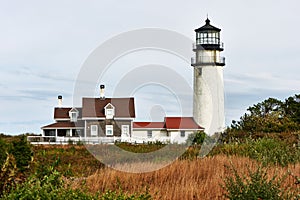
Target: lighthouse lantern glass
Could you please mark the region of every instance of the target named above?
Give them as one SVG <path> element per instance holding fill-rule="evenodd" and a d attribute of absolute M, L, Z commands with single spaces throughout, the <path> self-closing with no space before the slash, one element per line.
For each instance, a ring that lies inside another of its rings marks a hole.
<path fill-rule="evenodd" d="M 199 45 L 206 44 L 204 45 L 209 44 L 220 44 L 220 33 L 216 31 L 204 31 L 202 32 L 198 32 L 196 35 L 196 43 L 197 45 L 201 44 Z"/>

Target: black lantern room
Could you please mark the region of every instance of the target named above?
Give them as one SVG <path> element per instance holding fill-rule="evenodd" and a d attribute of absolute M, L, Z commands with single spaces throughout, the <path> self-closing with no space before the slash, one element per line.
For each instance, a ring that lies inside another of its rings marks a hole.
<path fill-rule="evenodd" d="M 223 51 L 223 44 L 220 40 L 220 33 L 221 29 L 218 28 L 213 26 L 210 23 L 210 21 L 207 17 L 206 22 L 207 23 L 203 26 L 197 29 L 195 29 L 196 35 L 196 45 L 197 49 L 201 49 L 203 48 L 206 50 L 216 50 Z"/>

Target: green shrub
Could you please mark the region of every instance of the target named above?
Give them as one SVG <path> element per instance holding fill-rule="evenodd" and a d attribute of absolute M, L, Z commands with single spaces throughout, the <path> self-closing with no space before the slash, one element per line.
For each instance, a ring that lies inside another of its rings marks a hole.
<path fill-rule="evenodd" d="M 13 156 L 14 155 L 9 154 L 8 153 L 5 161 L 2 166 L 1 164 L 0 173 L 0 198 L 4 191 L 5 192 L 9 191 L 15 184 L 15 179 L 17 175 L 17 169 L 15 160 Z"/>
<path fill-rule="evenodd" d="M 204 141 L 206 137 L 208 137 L 203 131 L 199 131 L 188 135 L 187 141 L 186 141 L 188 145 L 201 145 Z"/>
<path fill-rule="evenodd" d="M 46 168 L 44 173 L 40 173 L 38 172 L 29 177 L 25 182 L 16 185 L 10 190 L 4 191 L 3 195 L 0 194 L 1 199 L 9 200 L 22 199 L 30 200 L 31 199 L 53 199 L 62 200 L 71 199 L 94 200 L 98 199 L 105 200 L 112 200 L 116 199 L 121 200 L 147 200 L 152 199 L 147 189 L 145 193 L 138 194 L 128 195 L 121 190 L 117 192 L 113 191 L 108 191 L 102 194 L 99 193 L 95 194 L 90 194 L 86 192 L 81 189 L 73 189 L 63 181 L 62 174 L 55 170 L 55 166 L 59 164 L 59 159 L 57 161 L 47 168 Z"/>
<path fill-rule="evenodd" d="M 254 142 L 250 142 L 249 148 L 248 151 L 249 157 L 257 160 L 261 162 L 265 165 L 269 164 L 269 163 L 278 165 L 285 166 L 291 163 L 295 163 L 299 161 L 300 161 L 300 152 L 297 148 L 293 147 L 290 146 L 283 142 L 277 140 L 264 138 L 258 140 Z"/>
<path fill-rule="evenodd" d="M 0 140 L 0 165 L 1 167 L 4 163 L 7 157 L 7 152 L 8 146 L 6 142 L 5 144 L 5 142 L 1 137 Z"/>
<path fill-rule="evenodd" d="M 252 199 L 255 200 L 259 199 L 274 200 L 283 200 L 292 199 L 293 194 L 287 191 L 280 186 L 282 182 L 285 177 L 281 178 L 277 178 L 276 175 L 269 179 L 267 177 L 267 170 L 259 166 L 255 171 L 251 171 L 248 169 L 248 175 L 240 175 L 235 168 L 232 166 L 227 168 L 232 173 L 225 178 L 223 187 L 226 191 L 224 197 L 234 200 L 248 200 Z"/>
<path fill-rule="evenodd" d="M 103 200 L 149 200 L 151 199 L 151 195 L 150 195 L 147 190 L 145 193 L 139 194 L 127 195 L 126 193 L 113 191 L 109 190 L 103 194 L 100 199 Z"/>
<path fill-rule="evenodd" d="M 223 144 L 215 148 L 211 153 L 211 155 L 221 154 L 230 155 L 235 155 L 248 157 L 256 160 L 263 163 L 263 165 L 273 164 L 274 165 L 286 166 L 292 163 L 296 163 L 300 161 L 300 151 L 298 147 L 290 145 L 284 142 L 277 139 L 265 138 L 260 138 L 256 140 L 252 139 L 247 139 L 243 142 L 238 141 L 227 144 Z"/>
<path fill-rule="evenodd" d="M 96 199 L 107 200 L 116 200 L 114 199 L 123 200 L 147 200 L 152 199 L 148 191 L 144 192 L 146 193 L 129 195 L 121 191 L 119 192 L 112 191 L 108 191 L 103 194 L 97 194 L 93 195 L 85 192 L 78 189 L 72 189 L 67 185 L 65 185 L 63 181 L 60 173 L 53 170 L 51 174 L 47 175 L 40 179 L 35 176 L 31 176 L 25 183 L 17 185 L 16 187 L 9 192 L 5 193 L 4 194 L 1 199 L 9 200 L 22 199 L 55 199 L 60 200 L 73 199 L 92 200 Z"/>
<path fill-rule="evenodd" d="M 33 158 L 33 152 L 32 152 L 30 144 L 28 143 L 25 135 L 22 135 L 18 141 L 14 141 L 12 142 L 12 146 L 10 150 L 10 153 L 14 156 L 16 160 L 17 168 L 22 172 L 23 172 L 28 168 L 30 163 Z"/>
<path fill-rule="evenodd" d="M 85 193 L 79 190 L 73 190 L 65 187 L 60 175 L 57 171 L 53 171 L 50 175 L 46 175 L 41 179 L 39 179 L 35 176 L 30 177 L 25 183 L 18 185 L 8 193 L 5 193 L 2 197 L 2 199 L 10 200 L 21 199 L 88 199 L 86 200 L 92 199 L 96 199 L 96 197 Z"/>
<path fill-rule="evenodd" d="M 74 143 L 74 141 L 70 139 L 68 141 L 68 145 L 73 145 Z"/>

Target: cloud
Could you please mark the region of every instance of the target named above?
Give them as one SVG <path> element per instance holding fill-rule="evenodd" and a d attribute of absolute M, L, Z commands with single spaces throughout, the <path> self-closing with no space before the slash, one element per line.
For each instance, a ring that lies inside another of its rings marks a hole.
<path fill-rule="evenodd" d="M 230 91 L 239 91 L 239 93 L 251 93 L 257 91 L 263 90 L 265 91 L 267 90 L 272 92 L 273 93 L 276 91 L 281 92 L 285 91 L 286 94 L 288 92 L 286 91 L 293 92 L 300 92 L 300 80 L 298 79 L 289 79 L 272 75 L 271 71 L 270 73 L 243 74 L 233 74 L 227 75 L 229 76 L 225 78 L 225 84 L 226 88 Z"/>

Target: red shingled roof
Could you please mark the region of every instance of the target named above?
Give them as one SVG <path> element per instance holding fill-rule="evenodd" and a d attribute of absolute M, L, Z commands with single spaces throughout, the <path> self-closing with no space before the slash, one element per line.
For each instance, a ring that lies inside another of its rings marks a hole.
<path fill-rule="evenodd" d="M 188 130 L 200 130 L 204 129 L 204 128 L 200 126 L 194 121 L 193 117 L 165 117 L 165 122 L 134 122 L 133 124 L 133 128 L 137 128 L 154 129 L 160 128 L 163 129 Z"/>
<path fill-rule="evenodd" d="M 111 103 L 115 108 L 115 117 L 128 118 L 135 118 L 135 113 L 134 98 L 108 98 L 104 99 L 96 98 L 83 98 L 82 107 L 83 107 L 82 112 L 82 117 L 87 118 L 100 118 L 105 117 L 105 112 L 104 107 L 109 103 Z"/>
<path fill-rule="evenodd" d="M 165 123 L 163 122 L 134 122 L 133 124 L 133 128 L 137 128 L 144 129 L 142 128 L 149 129 L 164 129 L 164 127 Z"/>
<path fill-rule="evenodd" d="M 80 121 L 82 120 L 75 122 L 77 123 L 67 121 L 63 121 L 54 123 L 46 126 L 42 127 L 42 129 L 59 128 L 84 128 L 84 121 Z"/>
<path fill-rule="evenodd" d="M 193 129 L 197 130 L 200 129 L 204 129 L 204 128 L 200 126 L 194 121 L 193 117 L 165 117 L 165 127 L 168 129 L 177 129 L 175 130 L 182 129 L 187 129 L 185 130 Z"/>

